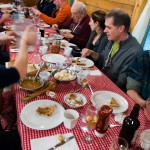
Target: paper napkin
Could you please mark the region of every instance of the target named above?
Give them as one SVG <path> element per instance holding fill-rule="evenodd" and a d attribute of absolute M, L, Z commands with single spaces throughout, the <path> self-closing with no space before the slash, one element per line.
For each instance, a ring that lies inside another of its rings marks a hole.
<path fill-rule="evenodd" d="M 102 74 L 100 70 L 90 70 L 90 75 L 102 76 Z"/>
<path fill-rule="evenodd" d="M 31 150 L 47 150 L 52 147 L 59 143 L 58 138 L 57 140 L 57 135 L 53 135 L 55 136 L 42 137 L 44 138 L 31 139 Z M 57 150 L 70 150 L 71 147 L 71 150 L 79 150 L 79 148 L 75 139 L 74 137 L 73 139 L 72 139 L 64 144 L 58 147 Z M 66 138 L 73 136 L 73 133 L 66 133 L 68 134 L 64 134 L 62 135 Z"/>

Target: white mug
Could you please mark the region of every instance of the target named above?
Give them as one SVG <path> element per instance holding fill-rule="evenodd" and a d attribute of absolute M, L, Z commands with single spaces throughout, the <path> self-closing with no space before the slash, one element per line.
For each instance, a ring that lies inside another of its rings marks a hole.
<path fill-rule="evenodd" d="M 64 116 L 64 126 L 68 129 L 73 129 L 76 125 L 79 117 L 79 113 L 76 111 L 72 109 L 67 109 L 66 111 L 65 109 Z"/>
<path fill-rule="evenodd" d="M 64 51 L 64 54 L 67 56 L 71 56 L 72 50 L 72 48 L 70 47 L 66 47 Z"/>
<path fill-rule="evenodd" d="M 40 46 L 39 51 L 42 55 L 46 54 L 48 49 L 48 47 L 46 46 Z"/>
<path fill-rule="evenodd" d="M 50 77 L 50 73 L 47 71 L 43 71 L 39 73 L 39 75 L 40 79 L 44 81 L 45 82 L 47 82 L 48 81 Z"/>

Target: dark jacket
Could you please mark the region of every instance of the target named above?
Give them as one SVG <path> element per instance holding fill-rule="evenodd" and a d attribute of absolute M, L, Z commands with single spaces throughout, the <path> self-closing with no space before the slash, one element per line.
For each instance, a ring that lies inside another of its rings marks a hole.
<path fill-rule="evenodd" d="M 40 0 L 38 3 L 37 7 L 41 12 L 50 17 L 54 17 L 54 13 L 56 10 L 56 6 L 53 2 L 53 1 L 48 2 L 50 1 L 48 0 L 42 0 L 44 1 L 40 3 Z"/>
<path fill-rule="evenodd" d="M 113 43 L 112 41 L 109 41 L 107 45 L 102 53 L 99 53 L 99 57 L 97 60 L 101 67 L 102 64 L 102 68 L 100 68 L 111 80 L 123 90 L 126 91 L 127 73 L 130 65 L 134 60 L 136 56 L 142 49 L 140 45 L 137 41 L 133 36 L 129 34 L 128 38 L 120 42 L 120 46 L 117 52 L 115 53 L 110 62 L 111 62 L 110 65 L 105 66 L 105 63 L 108 57 L 108 55 L 111 50 Z"/>
<path fill-rule="evenodd" d="M 86 15 L 81 21 L 79 24 L 73 21 L 75 20 L 72 19 L 68 22 L 63 24 L 63 25 L 60 26 L 60 28 L 64 28 L 69 29 L 71 30 L 73 35 L 74 35 L 74 38 L 69 40 L 71 41 L 69 42 L 76 44 L 80 49 L 85 48 L 87 42 L 89 38 L 91 31 L 89 24 L 90 19 L 89 15 Z"/>
<path fill-rule="evenodd" d="M 95 30 L 94 32 L 93 30 L 90 35 L 89 39 L 86 45 L 86 49 L 87 48 L 96 52 L 100 53 L 104 50 L 106 45 L 107 45 L 108 41 L 107 37 L 105 33 L 103 33 L 95 43 L 94 46 L 92 43 L 94 38 L 96 34 Z"/>

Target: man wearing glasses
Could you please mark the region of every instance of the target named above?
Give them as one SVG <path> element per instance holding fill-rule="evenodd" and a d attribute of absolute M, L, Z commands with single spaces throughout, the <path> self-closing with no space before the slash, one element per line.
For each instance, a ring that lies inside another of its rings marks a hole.
<path fill-rule="evenodd" d="M 82 57 L 85 57 L 90 56 L 94 58 L 98 65 L 103 67 L 98 69 L 100 69 L 117 85 L 123 90 L 126 91 L 127 74 L 128 70 L 130 64 L 134 61 L 135 57 L 142 49 L 140 45 L 134 37 L 128 32 L 130 25 L 130 18 L 128 14 L 121 9 L 117 8 L 116 8 L 107 13 L 105 19 L 105 28 L 104 32 L 105 32 L 109 41 L 108 42 L 105 48 L 102 53 L 97 53 L 91 50 L 86 49 L 82 51 Z"/>
<path fill-rule="evenodd" d="M 71 9 L 72 17 L 72 19 L 68 22 L 63 23 L 65 24 L 59 25 L 59 30 L 60 28 L 64 29 L 64 28 L 72 30 L 70 31 L 72 32 L 66 32 L 68 33 L 62 34 L 62 35 L 72 43 L 76 44 L 80 49 L 84 48 L 87 42 L 91 32 L 90 25 L 89 27 L 90 18 L 88 14 L 87 13 L 85 4 L 81 2 L 76 2 L 72 5 Z M 55 23 L 52 27 L 55 29 L 58 29 L 58 25 L 56 24 Z"/>

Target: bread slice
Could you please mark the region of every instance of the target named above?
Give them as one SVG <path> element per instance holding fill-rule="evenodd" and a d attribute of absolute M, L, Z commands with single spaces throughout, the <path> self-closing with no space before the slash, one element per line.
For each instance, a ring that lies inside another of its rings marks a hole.
<path fill-rule="evenodd" d="M 85 63 L 78 60 L 72 60 L 72 62 L 78 64 L 76 65 L 80 65 L 85 66 L 86 64 Z"/>
<path fill-rule="evenodd" d="M 110 102 L 110 106 L 115 107 L 120 107 L 120 105 L 115 98 L 112 97 Z"/>

